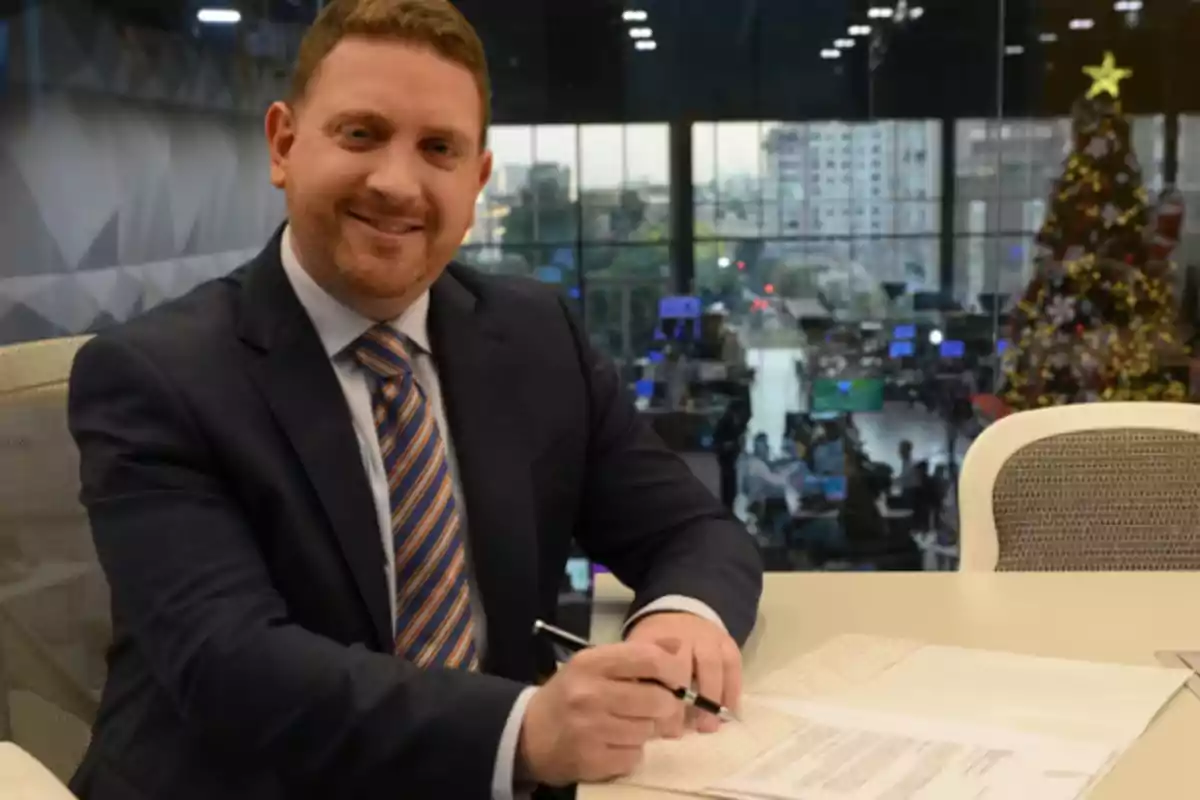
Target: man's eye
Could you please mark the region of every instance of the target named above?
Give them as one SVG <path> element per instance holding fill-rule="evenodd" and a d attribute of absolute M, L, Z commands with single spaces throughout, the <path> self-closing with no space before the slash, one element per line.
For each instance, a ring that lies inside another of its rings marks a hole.
<path fill-rule="evenodd" d="M 360 126 L 348 126 L 342 129 L 341 134 L 344 139 L 356 144 L 361 144 L 371 141 L 372 137 L 371 131 L 364 127 Z"/>
<path fill-rule="evenodd" d="M 425 149 L 437 155 L 453 155 L 453 146 L 447 140 L 434 139 L 436 140 L 428 140 L 425 144 Z"/>

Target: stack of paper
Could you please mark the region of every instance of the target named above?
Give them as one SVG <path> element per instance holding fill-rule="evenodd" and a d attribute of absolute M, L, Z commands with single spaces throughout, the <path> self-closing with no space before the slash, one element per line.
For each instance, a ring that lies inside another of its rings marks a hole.
<path fill-rule="evenodd" d="M 724 726 L 718 733 L 652 743 L 643 766 L 625 782 L 640 786 L 715 797 L 793 800 L 1074 800 L 1110 768 L 1190 675 L 1187 670 L 1100 664 L 922 644 L 912 641 L 853 635 L 835 639 L 755 685 L 744 703 L 742 721 Z"/>

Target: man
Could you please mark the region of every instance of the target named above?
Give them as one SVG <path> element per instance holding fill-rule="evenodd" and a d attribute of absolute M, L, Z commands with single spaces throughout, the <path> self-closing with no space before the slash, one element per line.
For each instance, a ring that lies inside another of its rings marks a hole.
<path fill-rule="evenodd" d="M 683 705 L 647 677 L 736 703 L 740 690 L 739 645 L 755 619 L 762 572 L 748 536 L 635 415 L 612 364 L 595 353 L 555 292 L 532 282 L 481 275 L 450 261 L 471 223 L 476 197 L 489 178 L 487 76 L 482 48 L 471 26 L 444 0 L 333 0 L 302 42 L 290 99 L 272 106 L 265 117 L 273 183 L 287 194 L 288 223 L 256 259 L 228 276 L 92 340 L 77 357 L 71 385 L 70 424 L 82 455 L 82 495 L 113 596 L 114 639 L 109 675 L 89 750 L 71 786 L 83 800 L 293 800 L 297 798 L 496 797 L 629 773 L 649 739 L 683 733 Z M 555 673 L 549 648 L 530 637 L 534 619 L 551 616 L 572 537 L 637 592 L 624 643 L 585 651 Z M 702 732 L 716 729 L 714 717 L 692 720 Z"/>

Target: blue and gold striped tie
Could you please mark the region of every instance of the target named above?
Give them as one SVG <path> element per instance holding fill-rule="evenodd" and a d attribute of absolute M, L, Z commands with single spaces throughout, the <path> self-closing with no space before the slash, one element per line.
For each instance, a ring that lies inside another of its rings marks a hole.
<path fill-rule="evenodd" d="M 372 391 L 373 414 L 389 485 L 396 584 L 395 654 L 419 666 L 475 670 L 478 666 L 460 517 L 455 500 L 445 443 L 440 435 L 435 416 L 414 376 L 403 337 L 387 325 L 375 326 L 352 345 L 355 358 L 374 379 Z"/>

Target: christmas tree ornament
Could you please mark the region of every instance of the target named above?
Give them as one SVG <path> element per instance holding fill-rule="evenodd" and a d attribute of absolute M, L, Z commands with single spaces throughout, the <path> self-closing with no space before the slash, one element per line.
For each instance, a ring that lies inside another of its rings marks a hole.
<path fill-rule="evenodd" d="M 1105 52 L 1102 64 L 1098 66 L 1083 67 L 1083 72 L 1089 76 L 1093 82 L 1086 95 L 1087 99 L 1092 99 L 1106 93 L 1115 99 L 1120 97 L 1120 81 L 1132 77 L 1134 70 L 1116 67 L 1115 55 L 1111 52 Z"/>

